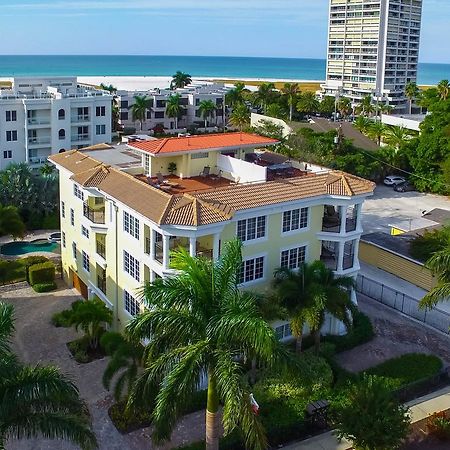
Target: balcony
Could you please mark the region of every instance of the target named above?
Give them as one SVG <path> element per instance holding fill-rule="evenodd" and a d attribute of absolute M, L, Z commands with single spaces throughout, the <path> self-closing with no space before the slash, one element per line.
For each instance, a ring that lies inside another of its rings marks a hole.
<path fill-rule="evenodd" d="M 105 260 L 106 260 L 106 247 L 105 242 L 102 242 L 98 240 L 96 242 L 96 253 L 100 256 Z"/>
<path fill-rule="evenodd" d="M 31 126 L 50 125 L 50 119 L 48 118 L 28 118 L 27 121 L 28 125 Z"/>
<path fill-rule="evenodd" d="M 72 135 L 71 137 L 71 141 L 74 142 L 86 141 L 90 139 L 88 133 L 84 134 Z"/>
<path fill-rule="evenodd" d="M 46 157 L 29 157 L 28 160 L 29 164 L 32 165 L 42 165 L 48 162 Z"/>
<path fill-rule="evenodd" d="M 76 115 L 71 117 L 71 122 L 76 123 L 85 122 L 89 122 L 90 120 L 90 116 L 88 115 Z"/>
<path fill-rule="evenodd" d="M 34 137 L 28 137 L 28 144 L 31 145 L 37 145 L 50 144 L 51 142 L 51 138 L 50 136 L 42 137 L 36 137 L 32 136 Z"/>
<path fill-rule="evenodd" d="M 95 208 L 95 209 L 89 206 L 88 204 L 84 203 L 83 208 L 83 215 L 93 223 L 98 224 L 105 224 L 105 207 Z"/>

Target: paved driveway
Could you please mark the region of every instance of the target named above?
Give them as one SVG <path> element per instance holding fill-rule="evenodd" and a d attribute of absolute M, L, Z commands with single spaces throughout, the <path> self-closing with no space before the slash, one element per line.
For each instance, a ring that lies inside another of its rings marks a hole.
<path fill-rule="evenodd" d="M 435 208 L 450 209 L 450 201 L 447 197 L 416 192 L 409 192 L 403 193 L 394 191 L 393 188 L 382 185 L 377 185 L 373 196 L 364 202 L 362 222 L 365 233 L 379 231 L 390 232 L 389 224 L 394 222 L 422 217 L 422 211 L 429 211 Z"/>
<path fill-rule="evenodd" d="M 57 328 L 50 324 L 50 319 L 53 313 L 68 308 L 72 302 L 79 298 L 79 294 L 74 290 L 65 288 L 62 282 L 59 282 L 59 290 L 48 294 L 37 294 L 24 283 L 17 289 L 8 290 L 0 287 L 0 300 L 15 305 L 16 331 L 12 345 L 23 362 L 34 364 L 39 363 L 56 365 L 76 382 L 82 396 L 88 404 L 93 420 L 93 427 L 102 450 L 149 450 L 157 448 L 151 444 L 149 428 L 122 436 L 115 428 L 109 418 L 107 411 L 113 400 L 107 391 L 103 388 L 101 379 L 107 360 L 103 359 L 86 364 L 79 364 L 73 360 L 65 344 L 78 336 L 73 329 Z M 204 411 L 187 416 L 181 420 L 173 434 L 172 442 L 159 448 L 166 450 L 189 442 L 201 440 L 204 435 Z M 76 448 L 65 442 L 45 440 L 32 440 L 10 441 L 7 446 L 7 450 L 71 450 Z"/>

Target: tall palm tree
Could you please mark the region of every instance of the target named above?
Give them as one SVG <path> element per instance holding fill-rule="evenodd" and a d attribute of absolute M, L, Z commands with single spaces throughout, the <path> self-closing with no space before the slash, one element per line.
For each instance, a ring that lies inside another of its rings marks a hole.
<path fill-rule="evenodd" d="M 190 75 L 181 71 L 178 71 L 173 75 L 170 87 L 172 90 L 180 88 L 183 88 L 192 83 L 192 79 Z"/>
<path fill-rule="evenodd" d="M 206 131 L 208 123 L 208 119 L 212 117 L 213 114 L 216 110 L 216 105 L 214 101 L 210 100 L 204 100 L 200 102 L 198 110 L 201 116 L 204 120 L 205 130 Z"/>
<path fill-rule="evenodd" d="M 219 260 L 214 262 L 205 258 L 192 258 L 184 249 L 174 252 L 172 267 L 178 273 L 170 278 L 156 280 L 144 287 L 144 300 L 148 309 L 129 323 L 126 330 L 133 339 L 152 339 L 147 347 L 143 373 L 134 384 L 129 400 L 129 407 L 141 406 L 153 397 L 155 383 L 158 387 L 153 415 L 154 439 L 158 443 L 170 437 L 171 431 L 185 404 L 196 390 L 202 376 L 207 376 L 208 388 L 206 411 L 206 449 L 217 450 L 219 439 L 219 403 L 223 404 L 222 422 L 226 434 L 237 428 L 242 430 L 248 448 L 263 449 L 267 446 L 264 430 L 251 408 L 249 387 L 243 376 L 245 371 L 242 359 L 256 358 L 260 362 L 270 366 L 288 360 L 288 354 L 277 340 L 273 330 L 260 314 L 255 296 L 248 292 L 241 291 L 238 286 L 242 263 L 240 242 L 232 241 L 227 243 Z"/>
<path fill-rule="evenodd" d="M 12 353 L 9 342 L 14 330 L 13 309 L 12 305 L 0 302 L 0 441 L 0 448 L 4 449 L 8 440 L 12 438 L 18 439 L 29 438 L 63 439 L 81 447 L 83 450 L 97 449 L 97 439 L 91 429 L 89 414 L 87 407 L 79 397 L 79 393 L 75 384 L 59 372 L 58 368 L 51 366 L 29 366 L 21 364 L 16 355 Z"/>
<path fill-rule="evenodd" d="M 248 108 L 245 104 L 241 103 L 234 107 L 230 119 L 230 124 L 235 127 L 237 127 L 241 131 L 250 124 L 250 112 Z"/>
<path fill-rule="evenodd" d="M 325 321 L 325 316 L 327 312 L 350 328 L 350 311 L 352 306 L 349 293 L 345 290 L 354 286 L 354 280 L 350 277 L 338 277 L 320 261 L 316 261 L 310 264 L 304 264 L 296 271 L 286 268 L 280 268 L 275 271 L 274 284 L 282 303 L 287 309 L 291 317 L 291 327 L 293 334 L 296 338 L 296 351 L 301 352 L 304 325 L 308 325 L 315 340 L 315 347 L 318 352 L 320 345 L 320 331 Z"/>
<path fill-rule="evenodd" d="M 175 129 L 178 129 L 178 121 L 180 117 L 182 112 L 181 99 L 181 95 L 177 93 L 177 94 L 170 95 L 167 100 L 166 107 L 166 113 L 168 117 L 173 118 L 174 118 L 175 124 Z"/>
<path fill-rule="evenodd" d="M 450 297 L 450 245 L 445 248 L 437 252 L 427 261 L 426 265 L 438 279 L 438 284 L 420 301 L 420 307 L 424 309 L 432 309 L 437 303 L 447 301 Z"/>
<path fill-rule="evenodd" d="M 381 141 L 386 132 L 386 127 L 383 123 L 379 121 L 374 121 L 371 125 L 368 130 L 368 134 L 371 139 L 375 140 L 378 146 L 382 145 L 381 144 Z"/>
<path fill-rule="evenodd" d="M 373 122 L 372 120 L 368 118 L 363 115 L 357 117 L 353 124 L 356 129 L 362 133 L 365 134 L 367 133 L 370 127 Z"/>
<path fill-rule="evenodd" d="M 272 103 L 275 96 L 275 87 L 274 83 L 268 82 L 270 83 L 263 83 L 259 86 L 257 91 L 254 96 L 255 103 L 260 106 L 265 110 L 268 104 Z"/>
<path fill-rule="evenodd" d="M 150 98 L 145 95 L 141 96 L 137 94 L 134 98 L 134 103 L 131 107 L 132 117 L 133 122 L 140 121 L 140 130 L 143 131 L 143 125 L 146 119 L 147 112 L 150 107 Z"/>
<path fill-rule="evenodd" d="M 286 114 L 285 110 L 282 105 L 281 105 L 277 103 L 271 103 L 266 106 L 264 113 L 267 116 L 281 119 L 285 119 L 286 118 Z"/>
<path fill-rule="evenodd" d="M 300 95 L 297 104 L 297 111 L 303 114 L 312 114 L 318 111 L 320 107 L 320 104 L 316 97 L 315 93 L 308 91 Z"/>
<path fill-rule="evenodd" d="M 437 88 L 440 99 L 445 101 L 449 97 L 450 91 L 450 85 L 449 80 L 443 80 L 438 83 Z"/>
<path fill-rule="evenodd" d="M 234 88 L 231 89 L 227 92 L 226 97 L 226 104 L 232 107 L 236 105 L 240 104 L 244 102 L 244 95 L 249 92 L 249 90 L 245 88 L 245 84 L 241 82 L 239 82 L 234 85 Z"/>
<path fill-rule="evenodd" d="M 374 107 L 372 101 L 372 96 L 370 95 L 366 95 L 362 100 L 360 104 L 358 109 L 361 110 L 362 115 L 364 116 L 368 116 L 374 112 Z"/>
<path fill-rule="evenodd" d="M 384 135 L 384 140 L 387 144 L 392 146 L 398 151 L 403 144 L 412 138 L 411 132 L 407 129 L 403 127 L 395 126 L 386 127 Z"/>
<path fill-rule="evenodd" d="M 406 85 L 405 90 L 405 94 L 409 101 L 409 114 L 412 114 L 412 108 L 413 102 L 418 96 L 420 91 L 416 83 L 414 82 L 410 82 Z"/>
<path fill-rule="evenodd" d="M 352 104 L 350 99 L 346 97 L 341 97 L 339 100 L 338 105 L 338 109 L 340 113 L 343 117 L 346 117 L 352 113 Z"/>
<path fill-rule="evenodd" d="M 292 121 L 293 113 L 294 106 L 295 106 L 297 102 L 298 96 L 300 93 L 300 85 L 297 83 L 285 83 L 281 91 L 283 95 L 287 97 L 287 102 L 289 106 L 289 120 Z"/>
<path fill-rule="evenodd" d="M 394 110 L 395 109 L 392 105 L 386 104 L 381 104 L 379 107 L 380 112 L 383 114 L 387 114 L 387 115 L 391 114 Z"/>
<path fill-rule="evenodd" d="M 23 237 L 25 230 L 25 226 L 21 217 L 16 207 L 14 206 L 2 206 L 0 203 L 0 236 L 9 235 L 13 237 L 14 239 Z"/>

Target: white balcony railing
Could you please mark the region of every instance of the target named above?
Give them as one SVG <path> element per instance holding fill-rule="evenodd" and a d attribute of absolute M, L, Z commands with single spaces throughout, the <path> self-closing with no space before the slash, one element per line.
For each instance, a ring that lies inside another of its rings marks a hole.
<path fill-rule="evenodd" d="M 77 134 L 79 135 L 74 135 L 71 137 L 71 141 L 73 142 L 77 142 L 89 140 L 89 134 Z"/>
<path fill-rule="evenodd" d="M 28 139 L 28 143 L 31 145 L 51 144 L 51 139 L 49 135 L 48 137 L 29 137 Z"/>
<path fill-rule="evenodd" d="M 88 115 L 75 115 L 77 116 L 73 116 L 71 119 L 72 122 L 86 122 L 90 121 L 90 116 Z"/>
<path fill-rule="evenodd" d="M 46 163 L 47 162 L 47 158 L 45 157 L 29 157 L 28 162 L 32 165 L 41 165 Z"/>
<path fill-rule="evenodd" d="M 50 123 L 50 119 L 48 118 L 28 118 L 27 121 L 28 125 L 49 125 Z"/>

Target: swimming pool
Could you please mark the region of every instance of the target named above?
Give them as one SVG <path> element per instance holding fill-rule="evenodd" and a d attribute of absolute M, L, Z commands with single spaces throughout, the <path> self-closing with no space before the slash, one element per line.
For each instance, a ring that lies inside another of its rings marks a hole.
<path fill-rule="evenodd" d="M 0 253 L 9 256 L 21 255 L 29 253 L 38 252 L 54 252 L 58 249 L 59 245 L 58 243 L 50 242 L 40 239 L 42 240 L 30 241 L 24 241 L 12 242 L 5 244 L 0 247 Z"/>

